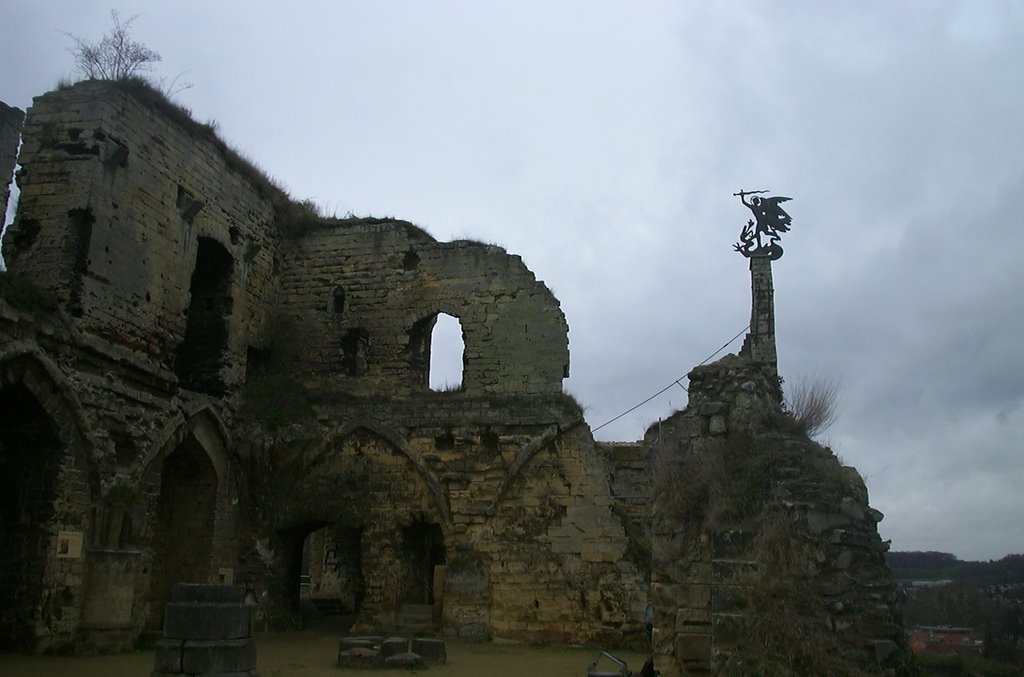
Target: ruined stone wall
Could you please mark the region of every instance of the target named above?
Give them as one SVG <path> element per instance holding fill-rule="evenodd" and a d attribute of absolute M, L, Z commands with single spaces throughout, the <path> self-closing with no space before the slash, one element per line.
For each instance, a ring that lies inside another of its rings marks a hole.
<path fill-rule="evenodd" d="M 566 321 L 557 300 L 517 257 L 498 247 L 468 242 L 439 243 L 409 224 L 401 222 L 369 222 L 326 226 L 309 231 L 289 244 L 283 255 L 282 309 L 290 326 L 285 331 L 296 364 L 307 380 L 316 377 L 322 385 L 340 387 L 359 394 L 393 394 L 427 391 L 430 336 L 434 318 L 440 311 L 460 319 L 465 344 L 462 390 L 470 394 L 501 393 L 544 394 L 559 393 L 569 365 Z"/>
<path fill-rule="evenodd" d="M 649 562 L 632 548 L 611 490 L 612 459 L 595 446 L 575 404 L 566 397 L 480 397 L 454 392 L 370 401 L 325 396 L 316 406 L 316 419 L 332 422 L 330 427 L 304 428 L 309 438 L 271 443 L 266 435 L 243 439 L 244 456 L 274 465 L 278 472 L 256 471 L 276 481 L 254 500 L 273 518 L 261 528 L 277 562 L 264 568 L 279 571 L 307 531 L 324 523 L 361 530 L 362 602 L 357 628 L 380 630 L 392 626 L 402 601 L 414 601 L 403 586 L 412 579 L 393 565 L 402 561 L 403 532 L 418 521 L 438 526 L 443 548 L 444 581 L 443 626 L 447 635 L 641 644 Z M 288 614 L 287 592 L 267 582 L 270 623 Z M 298 493 L 306 498 L 300 505 L 290 498 Z M 259 568 L 252 577 L 259 586 Z"/>
<path fill-rule="evenodd" d="M 775 379 L 764 375 L 761 364 L 731 356 L 691 371 L 689 407 L 647 434 L 658 450 L 652 588 L 656 666 L 665 677 L 687 674 L 907 674 L 910 659 L 891 576 L 883 558 L 889 544 L 880 541 L 876 525 L 883 515 L 869 507 L 866 487 L 855 469 L 843 467 L 831 452 L 808 439 L 792 418 L 781 410 Z"/>
<path fill-rule="evenodd" d="M 39 598 L 17 601 L 16 612 L 42 649 L 82 642 L 124 648 L 143 632 L 158 631 L 172 581 L 243 582 L 257 595 L 261 624 L 295 621 L 303 538 L 330 524 L 361 559 L 348 591 L 360 607 L 359 628 L 386 628 L 404 602 L 422 602 L 435 591 L 428 568 L 444 564 L 444 631 L 457 636 L 641 643 L 648 563 L 629 518 L 642 523 L 641 507 L 613 494 L 633 490 L 639 455 L 597 449 L 575 402 L 560 393 L 568 368 L 567 325 L 556 298 L 518 259 L 498 247 L 465 242 L 439 243 L 408 223 L 370 220 L 292 224 L 264 185 L 204 129 L 146 93 L 110 83 L 87 82 L 37 98 L 26 121 L 19 215 L 3 243 L 12 276 L 28 296 L 0 299 L 0 396 L 12 399 L 27 386 L 57 431 L 55 501 L 64 507 L 52 515 L 41 503 L 31 516 L 44 540 L 12 585 L 39 589 Z M 465 337 L 463 384 L 457 392 L 435 393 L 427 388 L 431 328 L 439 311 L 459 317 Z M 83 553 L 69 562 L 54 557 L 60 531 L 80 533 Z M 43 584 L 33 582 L 31 567 L 43 569 Z M 212 343 L 216 351 L 183 351 Z"/>
<path fill-rule="evenodd" d="M 23 111 L 0 102 L 0 221 L 5 221 L 8 205 L 10 184 L 16 164 L 21 131 L 24 117 Z"/>
<path fill-rule="evenodd" d="M 19 184 L 21 195 L 17 218 L 4 239 L 4 255 L 11 269 L 58 299 L 80 330 L 145 355 L 156 363 L 171 367 L 176 349 L 184 341 L 191 286 L 201 237 L 217 243 L 230 258 L 230 285 L 223 295 L 228 336 L 223 377 L 230 386 L 243 379 L 246 349 L 259 336 L 270 297 L 275 246 L 272 205 L 194 122 L 190 126 L 170 117 L 152 103 L 110 82 L 87 82 L 36 98 L 26 118 Z"/>
<path fill-rule="evenodd" d="M 222 370 L 225 382 L 236 383 L 242 377 L 250 327 L 256 333 L 268 297 L 272 254 L 269 203 L 230 167 L 223 152 L 153 105 L 111 83 L 85 83 L 37 98 L 27 117 L 18 181 L 22 191 L 17 218 L 4 239 L 4 254 L 9 265 L 0 302 L 0 367 L 6 375 L 0 391 L 15 394 L 26 388 L 60 430 L 58 491 L 79 487 L 65 510 L 31 509 L 23 517 L 47 533 L 47 546 L 23 558 L 26 566 L 46 572 L 39 597 L 11 609 L 31 631 L 19 646 L 47 649 L 82 640 L 112 647 L 128 646 L 146 625 L 157 623 L 168 591 L 153 585 L 153 568 L 171 548 L 187 548 L 182 542 L 161 546 L 160 538 L 169 528 L 163 473 L 165 459 L 186 446 L 201 448 L 212 464 L 206 483 L 214 485 L 213 512 L 194 523 L 202 529 L 178 536 L 200 546 L 203 557 L 191 564 L 188 576 L 210 582 L 238 565 L 236 468 L 228 457 L 223 404 L 180 389 L 173 365 L 175 349 L 183 342 L 194 265 L 200 238 L 219 243 L 233 260 L 229 333 Z M 57 537 L 65 531 L 82 540 L 82 550 L 74 557 L 56 558 Z M 84 484 L 67 474 L 74 467 L 91 481 Z M 200 199 L 220 202 L 195 210 Z M 17 574 L 23 588 L 29 574 Z"/>

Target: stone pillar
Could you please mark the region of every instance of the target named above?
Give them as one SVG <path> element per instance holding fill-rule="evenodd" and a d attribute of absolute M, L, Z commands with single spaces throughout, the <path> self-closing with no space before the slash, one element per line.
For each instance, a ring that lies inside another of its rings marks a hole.
<path fill-rule="evenodd" d="M 142 553 L 140 550 L 107 548 L 94 548 L 87 551 L 88 561 L 86 580 L 86 595 L 79 627 L 84 639 L 91 645 L 102 650 L 117 651 L 130 650 L 134 637 L 134 628 L 132 622 L 136 577 Z"/>
<path fill-rule="evenodd" d="M 246 603 L 246 589 L 242 586 L 177 583 L 172 587 L 171 600 L 166 606 L 163 637 L 158 644 L 155 657 L 155 667 L 150 677 L 180 677 L 206 675 L 226 677 L 256 677 L 256 645 L 253 636 L 253 607 Z"/>
<path fill-rule="evenodd" d="M 17 108 L 11 107 L 0 101 L 0 185 L 0 223 L 4 219 L 8 205 L 10 184 L 16 163 L 21 130 L 24 118 L 24 112 Z"/>
<path fill-rule="evenodd" d="M 740 352 L 741 356 L 762 366 L 765 370 L 766 375 L 777 376 L 778 372 L 775 336 L 774 305 L 774 293 L 772 277 L 771 259 L 766 256 L 753 256 L 749 258 L 751 275 L 752 301 L 750 327 Z"/>

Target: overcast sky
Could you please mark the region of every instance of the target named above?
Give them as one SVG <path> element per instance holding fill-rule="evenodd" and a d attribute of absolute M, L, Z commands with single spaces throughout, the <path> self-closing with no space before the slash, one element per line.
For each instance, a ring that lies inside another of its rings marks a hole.
<path fill-rule="evenodd" d="M 789 197 L 793 226 L 774 271 L 779 367 L 789 385 L 811 377 L 842 382 L 841 413 L 825 440 L 866 478 L 873 506 L 887 513 L 879 531 L 899 550 L 943 550 L 969 560 L 1024 552 L 1024 221 L 1018 204 L 1024 195 L 1024 2 L 956 2 L 653 2 L 541 1 L 119 2 L 122 17 L 138 14 L 133 35 L 164 56 L 155 75 L 194 83 L 175 97 L 201 121 L 216 119 L 223 137 L 273 175 L 295 198 L 311 198 L 332 213 L 399 217 L 418 223 L 440 241 L 466 237 L 497 243 L 522 259 L 559 297 L 570 327 L 571 373 L 565 388 L 580 399 L 594 428 L 681 377 L 747 325 L 750 303 L 748 262 L 731 248 L 749 214 L 732 193 L 761 188 Z M 22 108 L 75 70 L 65 31 L 96 40 L 110 27 L 109 4 L 79 0 L 0 0 L 0 100 Z M 685 405 L 686 393 L 678 387 L 596 433 L 599 439 L 636 440 L 649 424 Z"/>

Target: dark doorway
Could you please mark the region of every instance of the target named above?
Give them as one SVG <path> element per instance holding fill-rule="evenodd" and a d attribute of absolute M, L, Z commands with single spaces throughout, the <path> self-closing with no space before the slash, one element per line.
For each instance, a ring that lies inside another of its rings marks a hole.
<path fill-rule="evenodd" d="M 157 630 L 162 627 L 164 607 L 169 599 L 170 587 L 177 582 L 210 582 L 213 533 L 217 492 L 217 474 L 207 453 L 194 437 L 190 436 L 163 461 L 160 494 L 157 509 L 156 543 L 152 575 L 152 591 L 148 629 Z"/>
<path fill-rule="evenodd" d="M 201 237 L 198 241 L 198 247 L 195 270 L 192 276 L 190 289 L 191 297 L 184 339 L 178 348 L 175 360 L 175 371 L 183 388 L 214 395 L 224 395 L 225 386 L 221 372 L 225 364 L 228 347 L 228 318 L 232 312 L 231 283 L 234 260 L 224 247 L 213 239 Z"/>
<path fill-rule="evenodd" d="M 302 627 L 309 629 L 345 631 L 351 626 L 362 605 L 365 587 L 362 565 L 362 528 L 330 524 L 323 526 L 316 524 L 306 528 L 305 536 L 296 540 L 300 549 L 292 559 L 298 563 L 298 576 L 292 579 L 293 609 L 299 612 Z"/>
<path fill-rule="evenodd" d="M 0 388 L 0 649 L 34 649 L 46 565 L 50 552 L 50 523 L 54 515 L 54 498 L 64 450 L 49 416 L 31 392 L 23 384 Z"/>
<path fill-rule="evenodd" d="M 421 517 L 402 529 L 402 556 L 405 572 L 402 599 L 402 603 L 421 604 L 433 604 L 435 600 L 434 591 L 434 568 L 445 564 L 445 550 L 442 530 L 438 524 L 425 522 Z"/>

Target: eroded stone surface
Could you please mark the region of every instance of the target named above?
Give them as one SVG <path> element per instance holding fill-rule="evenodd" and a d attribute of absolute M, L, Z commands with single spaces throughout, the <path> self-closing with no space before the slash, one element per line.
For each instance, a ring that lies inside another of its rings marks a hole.
<path fill-rule="evenodd" d="M 30 510 L 32 548 L 13 565 L 4 604 L 13 645 L 50 649 L 79 639 L 97 644 L 114 626 L 131 638 L 161 630 L 172 582 L 233 582 L 244 586 L 259 628 L 285 626 L 297 621 L 296 591 L 303 541 L 310 534 L 310 591 L 354 614 L 356 631 L 389 632 L 409 605 L 432 609 L 418 622 L 451 636 L 641 643 L 648 570 L 642 456 L 595 444 L 578 406 L 560 390 L 569 369 L 567 323 L 557 300 L 517 257 L 496 246 L 464 241 L 441 243 L 409 223 L 390 219 L 322 220 L 301 211 L 203 128 L 149 94 L 112 83 L 87 82 L 37 98 L 25 120 L 18 216 L 3 240 L 9 272 L 47 303 L 0 302 L 0 397 L 29 404 L 10 411 L 3 433 L 4 453 L 28 444 L 48 448 L 18 473 L 48 477 Z M 430 330 L 438 312 L 458 317 L 465 339 L 463 381 L 453 392 L 432 392 L 428 385 Z M 75 556 L 55 557 L 60 539 L 82 546 Z"/>

